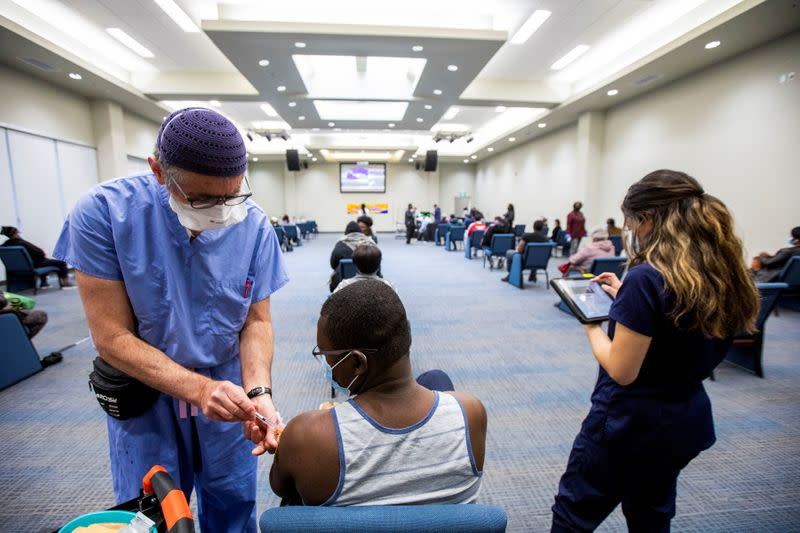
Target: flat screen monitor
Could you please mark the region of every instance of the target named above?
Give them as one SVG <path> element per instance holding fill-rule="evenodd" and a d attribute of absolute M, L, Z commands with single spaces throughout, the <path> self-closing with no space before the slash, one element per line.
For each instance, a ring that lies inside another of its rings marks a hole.
<path fill-rule="evenodd" d="M 382 163 L 340 163 L 340 192 L 345 193 L 384 193 L 386 190 L 386 165 Z"/>

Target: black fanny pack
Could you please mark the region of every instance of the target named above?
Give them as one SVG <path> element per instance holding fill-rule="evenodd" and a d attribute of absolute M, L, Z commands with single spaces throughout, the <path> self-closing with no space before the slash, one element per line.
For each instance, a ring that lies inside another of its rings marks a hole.
<path fill-rule="evenodd" d="M 94 370 L 89 374 L 89 385 L 100 405 L 108 415 L 118 419 L 123 420 L 139 416 L 154 404 L 160 393 L 156 390 L 150 387 L 110 365 L 101 358 L 96 356 L 93 363 Z"/>

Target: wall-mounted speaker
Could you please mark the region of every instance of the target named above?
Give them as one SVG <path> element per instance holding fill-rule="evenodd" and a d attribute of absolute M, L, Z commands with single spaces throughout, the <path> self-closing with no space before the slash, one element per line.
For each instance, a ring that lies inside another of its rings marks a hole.
<path fill-rule="evenodd" d="M 425 157 L 424 170 L 427 172 L 432 172 L 437 170 L 438 158 L 438 152 L 435 150 L 428 150 Z"/>
<path fill-rule="evenodd" d="M 289 171 L 299 171 L 301 167 L 300 168 L 300 163 L 299 154 L 298 150 L 290 149 L 286 151 L 286 161 L 287 167 Z"/>

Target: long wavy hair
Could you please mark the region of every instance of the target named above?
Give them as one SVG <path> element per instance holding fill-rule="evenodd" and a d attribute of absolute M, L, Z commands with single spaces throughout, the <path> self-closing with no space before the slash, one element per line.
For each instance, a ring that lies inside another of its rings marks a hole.
<path fill-rule="evenodd" d="M 625 244 L 630 266 L 647 263 L 660 272 L 668 288 L 676 297 L 671 317 L 678 328 L 698 330 L 707 337 L 727 338 L 736 334 L 754 332 L 760 301 L 759 294 L 744 262 L 742 241 L 735 235 L 732 216 L 723 202 L 705 192 L 698 181 L 684 173 L 670 170 L 659 170 L 649 174 L 630 187 L 621 206 L 628 227 L 636 236 L 640 225 L 650 220 L 653 229 L 642 238 L 637 249 L 627 238 Z"/>

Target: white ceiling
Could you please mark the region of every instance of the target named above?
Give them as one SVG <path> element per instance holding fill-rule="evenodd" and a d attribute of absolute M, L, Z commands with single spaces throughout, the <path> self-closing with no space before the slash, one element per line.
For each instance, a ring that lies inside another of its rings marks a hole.
<path fill-rule="evenodd" d="M 249 148 L 253 154 L 278 155 L 290 145 L 311 153 L 322 148 L 404 150 L 404 157 L 435 147 L 444 158 L 487 157 L 489 145 L 501 151 L 508 136 L 526 137 L 546 133 L 535 126 L 545 120 L 549 129 L 574 118 L 570 111 L 625 75 L 655 75 L 660 79 L 642 92 L 674 78 L 681 66 L 648 74 L 646 65 L 669 53 L 677 53 L 689 35 L 701 36 L 747 11 L 775 18 L 778 11 L 796 17 L 800 9 L 791 10 L 792 0 L 500 0 L 405 0 L 401 3 L 370 0 L 297 0 L 290 2 L 265 2 L 258 0 L 174 0 L 202 32 L 186 33 L 152 0 L 0 0 L 0 23 L 5 31 L 0 61 L 95 97 L 112 97 L 151 119 L 166 113 L 171 105 L 209 105 L 209 101 L 255 138 Z M 517 45 L 507 42 L 536 9 L 553 12 L 527 42 Z M 120 28 L 152 52 L 153 58 L 141 58 L 106 33 L 109 27 Z M 579 44 L 590 45 L 589 52 L 561 71 L 553 71 L 550 65 Z M 296 56 L 336 56 L 352 56 L 332 71 L 328 59 L 310 66 L 295 61 Z M 435 132 L 457 125 L 465 134 L 453 142 L 432 143 Z M 761 40 L 792 27 L 793 21 L 774 21 L 756 37 Z M 733 36 L 715 58 L 727 58 L 736 41 L 754 43 L 756 35 Z M 22 56 L 53 64 L 51 71 L 39 71 L 18 60 Z M 85 73 L 83 85 L 57 78 L 72 68 Z M 412 58 L 425 65 L 410 76 L 408 64 L 392 66 L 399 58 Z M 325 98 L 339 111 L 332 121 L 316 101 Z M 441 118 L 454 105 L 461 110 L 451 121 Z M 696 68 L 715 59 L 707 54 L 699 61 L 689 61 Z M 261 105 L 272 106 L 276 116 L 267 116 Z M 269 66 L 258 66 L 259 59 L 269 59 Z M 610 105 L 606 100 L 596 100 L 598 107 Z M 258 134 L 271 133 L 271 143 Z M 285 132 L 288 142 L 275 136 Z M 627 90 L 618 101 L 635 92 Z"/>

